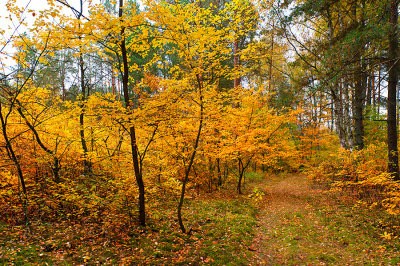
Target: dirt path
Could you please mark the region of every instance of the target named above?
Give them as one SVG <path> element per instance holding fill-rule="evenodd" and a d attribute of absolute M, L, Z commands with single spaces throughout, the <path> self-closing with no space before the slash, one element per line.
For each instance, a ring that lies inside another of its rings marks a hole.
<path fill-rule="evenodd" d="M 285 177 L 276 177 L 260 186 L 265 192 L 261 206 L 261 212 L 258 218 L 258 226 L 253 248 L 256 254 L 255 265 L 320 265 L 373 264 L 389 264 L 393 265 L 400 264 L 398 247 L 392 250 L 389 242 L 384 241 L 380 235 L 373 231 L 368 231 L 368 221 L 362 220 L 351 208 L 340 206 L 321 191 L 313 189 L 306 177 L 299 175 L 293 175 Z"/>

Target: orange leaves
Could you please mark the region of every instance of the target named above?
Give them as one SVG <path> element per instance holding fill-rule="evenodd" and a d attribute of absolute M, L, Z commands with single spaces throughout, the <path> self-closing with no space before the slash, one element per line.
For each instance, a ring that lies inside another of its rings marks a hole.
<path fill-rule="evenodd" d="M 335 191 L 344 191 L 347 196 L 359 201 L 357 203 L 367 207 L 371 207 L 379 206 L 384 207 L 389 214 L 396 215 L 400 213 L 400 188 L 396 181 L 392 180 L 386 170 L 386 153 L 385 142 L 380 145 L 371 144 L 360 151 L 352 151 L 341 148 L 335 148 L 334 145 L 330 146 L 321 146 L 322 151 L 314 155 L 307 171 L 308 176 L 314 181 L 320 183 L 330 186 Z"/>

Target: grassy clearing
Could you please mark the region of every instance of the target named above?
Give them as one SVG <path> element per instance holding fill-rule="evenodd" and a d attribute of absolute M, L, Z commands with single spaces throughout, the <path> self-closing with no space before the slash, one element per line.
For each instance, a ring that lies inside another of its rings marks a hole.
<path fill-rule="evenodd" d="M 191 235 L 181 234 L 175 218 L 175 209 L 166 208 L 149 219 L 149 225 L 146 229 L 121 230 L 121 228 L 108 228 L 104 225 L 92 224 L 75 224 L 69 223 L 47 224 L 36 222 L 31 224 L 32 232 L 30 234 L 25 226 L 13 226 L 1 225 L 0 244 L 0 264 L 24 265 L 29 264 L 53 264 L 57 263 L 70 264 L 84 264 L 88 265 L 105 264 L 109 265 L 122 263 L 131 264 L 146 264 L 157 265 L 168 264 L 185 265 L 190 264 L 241 265 L 248 264 L 253 260 L 252 255 L 248 248 L 254 236 L 254 226 L 256 222 L 256 209 L 245 197 L 238 197 L 234 199 L 197 200 L 189 201 L 184 212 L 186 218 L 185 222 L 192 231 Z"/>

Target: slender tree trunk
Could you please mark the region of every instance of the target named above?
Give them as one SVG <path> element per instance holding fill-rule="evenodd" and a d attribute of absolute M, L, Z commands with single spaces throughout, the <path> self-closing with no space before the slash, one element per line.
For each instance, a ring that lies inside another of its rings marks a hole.
<path fill-rule="evenodd" d="M 199 92 L 199 102 L 200 106 L 199 123 L 197 134 L 194 145 L 193 144 L 193 149 L 185 174 L 182 184 L 181 193 L 177 211 L 178 218 L 178 222 L 180 226 L 182 233 L 187 233 L 186 229 L 183 223 L 182 216 L 182 210 L 185 194 L 186 187 L 191 169 L 194 162 L 195 157 L 199 143 L 202 129 L 203 125 L 204 107 L 203 101 L 202 84 L 202 79 L 200 75 L 201 74 L 197 74 L 197 80 Z"/>
<path fill-rule="evenodd" d="M 363 111 L 364 91 L 363 84 L 362 80 L 361 63 L 359 63 L 360 65 L 357 69 L 354 94 L 353 108 L 354 126 L 354 133 L 355 147 L 358 151 L 364 148 L 364 143 L 363 139 L 364 135 L 363 116 Z"/>
<path fill-rule="evenodd" d="M 17 170 L 17 172 L 22 188 L 24 194 L 26 195 L 27 193 L 25 182 L 25 181 L 20 163 L 14 151 L 14 149 L 8 136 L 7 127 L 7 122 L 5 117 L 3 116 L 2 109 L 3 104 L 0 101 L 0 118 L 2 129 L 3 138 L 4 138 L 6 145 L 6 149 L 9 157 L 13 162 Z"/>
<path fill-rule="evenodd" d="M 16 99 L 17 106 L 17 110 L 19 114 L 23 119 L 25 123 L 29 128 L 32 132 L 34 136 L 34 138 L 42 150 L 46 152 L 49 155 L 53 157 L 53 165 L 51 169 L 53 173 L 53 177 L 55 182 L 58 183 L 60 182 L 59 172 L 60 168 L 60 161 L 57 157 L 55 151 L 51 150 L 45 146 L 40 137 L 38 132 L 33 124 L 29 122 L 22 110 L 22 105 L 18 99 Z"/>
<path fill-rule="evenodd" d="M 212 158 L 210 156 L 209 158 L 209 163 L 208 167 L 209 172 L 208 176 L 209 174 L 209 190 L 210 194 L 212 192 L 212 188 L 214 176 L 213 175 L 214 167 L 212 162 Z"/>
<path fill-rule="evenodd" d="M 354 147 L 353 131 L 352 124 L 351 119 L 352 121 L 351 114 L 351 108 L 349 90 L 348 85 L 345 81 L 343 84 L 343 93 L 344 97 L 343 99 L 344 119 L 344 124 L 346 132 L 347 144 L 348 149 L 353 149 Z"/>
<path fill-rule="evenodd" d="M 139 200 L 138 204 L 139 210 L 139 223 L 142 227 L 146 225 L 145 200 L 145 188 L 141 170 L 139 164 L 139 158 L 137 142 L 135 127 L 131 126 L 129 129 L 131 150 L 132 152 L 132 158 L 134 169 L 136 181 L 138 186 L 139 194 Z M 127 109 L 133 112 L 133 109 L 130 102 L 128 85 L 129 81 L 129 68 L 127 54 L 125 39 L 125 28 L 126 27 L 122 26 L 121 31 L 122 40 L 120 45 L 123 59 L 123 71 L 122 78 L 123 76 L 122 84 L 125 104 Z M 119 17 L 122 18 L 123 12 L 123 0 L 120 0 L 119 5 Z"/>
<path fill-rule="evenodd" d="M 22 170 L 21 165 L 14 151 L 14 149 L 8 136 L 7 129 L 7 116 L 3 116 L 2 109 L 2 104 L 0 100 L 0 118 L 2 129 L 2 133 L 4 140 L 6 144 L 6 149 L 8 156 L 14 164 L 16 168 L 20 184 L 21 184 L 23 195 L 20 194 L 21 202 L 23 209 L 25 221 L 26 224 L 29 224 L 28 211 L 28 203 L 27 190 L 26 188 L 24 176 Z M 8 112 L 11 112 L 11 108 L 10 111 Z"/>
<path fill-rule="evenodd" d="M 400 90 L 398 89 L 397 88 L 397 83 L 396 85 L 396 95 L 397 93 L 396 98 L 396 124 L 397 128 L 399 126 L 399 122 L 400 116 L 399 107 L 397 103 L 400 96 Z"/>
<path fill-rule="evenodd" d="M 62 63 L 61 68 L 61 78 L 62 94 L 62 100 L 65 101 L 66 99 L 66 92 L 65 83 L 65 79 L 66 65 L 65 67 L 66 63 L 65 60 L 66 56 L 64 53 L 62 60 L 61 65 Z"/>
<path fill-rule="evenodd" d="M 238 52 L 239 52 L 238 48 L 238 44 L 239 40 L 237 38 L 234 42 L 234 67 L 235 69 L 239 67 L 239 57 Z M 234 88 L 237 88 L 240 84 L 240 77 L 235 77 L 234 80 Z"/>
<path fill-rule="evenodd" d="M 372 101 L 373 109 L 375 112 L 376 108 L 376 94 L 375 79 L 375 72 L 373 72 L 371 73 L 372 77 L 371 75 L 372 83 Z"/>
<path fill-rule="evenodd" d="M 254 155 L 248 159 L 247 163 L 243 163 L 245 162 L 240 158 L 238 158 L 238 167 L 239 177 L 237 189 L 239 194 L 242 194 L 242 189 L 241 191 L 242 184 L 242 180 L 244 180 L 245 176 L 245 172 L 246 170 L 249 166 L 251 162 L 251 160 Z"/>
<path fill-rule="evenodd" d="M 92 167 L 90 162 L 88 159 L 88 149 L 85 136 L 85 128 L 84 124 L 85 108 L 85 103 L 87 95 L 85 80 L 85 73 L 83 57 L 82 47 L 80 47 L 79 56 L 79 66 L 81 77 L 80 83 L 81 87 L 81 97 L 80 102 L 81 100 L 80 108 L 81 106 L 81 112 L 79 117 L 80 127 L 80 135 L 81 145 L 84 153 L 83 158 L 84 171 L 84 175 L 90 175 L 92 172 Z M 80 41 L 82 38 L 82 36 L 79 36 Z M 81 4 L 82 6 L 82 1 Z M 80 23 L 79 26 L 80 28 Z"/>
<path fill-rule="evenodd" d="M 367 91 L 366 102 L 366 106 L 371 106 L 372 104 L 373 85 L 373 73 L 369 73 L 367 80 Z"/>
<path fill-rule="evenodd" d="M 339 143 L 342 148 L 348 149 L 347 137 L 345 123 L 345 119 L 344 114 L 345 116 L 344 107 L 342 94 L 342 84 L 338 80 L 336 76 L 331 92 L 333 101 L 332 106 L 332 125 L 335 120 L 335 128 L 339 138 Z M 334 39 L 334 30 L 331 12 L 329 8 L 327 9 L 328 25 L 328 29 L 329 39 L 332 40 Z M 331 45 L 330 48 L 333 49 L 333 45 Z M 333 72 L 337 70 L 333 68 Z"/>
<path fill-rule="evenodd" d="M 346 133 L 344 123 L 343 110 L 343 106 L 342 102 L 341 95 L 342 94 L 338 93 L 337 94 L 333 96 L 334 105 L 334 109 L 336 125 L 336 130 L 338 134 L 339 138 L 340 146 L 343 148 L 348 149 L 346 137 Z"/>
<path fill-rule="evenodd" d="M 86 175 L 90 175 L 91 173 L 91 166 L 89 161 L 88 160 L 88 149 L 85 136 L 84 122 L 85 110 L 85 106 L 84 108 L 86 97 L 86 89 L 84 78 L 84 67 L 83 58 L 82 54 L 80 54 L 79 59 L 80 63 L 81 81 L 81 89 L 82 95 L 80 101 L 81 99 L 81 107 L 82 109 L 79 117 L 80 127 L 80 136 L 81 144 L 84 154 L 83 160 L 84 168 L 84 174 Z"/>
<path fill-rule="evenodd" d="M 241 159 L 242 158 L 238 158 L 238 169 L 239 175 L 237 189 L 239 194 L 242 194 L 241 187 L 244 171 L 243 163 Z"/>
<path fill-rule="evenodd" d="M 400 180 L 399 172 L 397 139 L 396 106 L 397 101 L 396 96 L 398 77 L 399 66 L 398 62 L 399 58 L 398 45 L 398 34 L 397 30 L 398 24 L 398 0 L 394 0 L 390 2 L 390 21 L 389 44 L 389 49 L 388 54 L 389 58 L 388 71 L 389 71 L 388 80 L 387 119 L 387 133 L 388 155 L 388 172 L 392 174 L 393 178 L 397 181 Z"/>
<path fill-rule="evenodd" d="M 53 165 L 52 167 L 53 177 L 55 182 L 58 183 L 60 182 L 60 178 L 59 171 L 61 167 L 60 166 L 60 160 L 56 157 L 54 157 Z"/>
<path fill-rule="evenodd" d="M 355 60 L 357 60 L 355 72 L 354 87 L 353 107 L 354 129 L 354 142 L 356 150 L 362 150 L 364 147 L 364 127 L 363 123 L 364 117 L 363 111 L 364 103 L 366 88 L 364 69 L 363 54 L 365 49 L 365 45 L 361 44 L 357 49 L 355 55 Z M 361 27 L 364 28 L 365 26 L 364 15 L 365 1 L 361 0 Z M 354 1 L 354 20 L 357 21 L 357 1 Z"/>
<path fill-rule="evenodd" d="M 269 66 L 269 92 L 271 92 L 273 82 L 272 73 L 273 62 L 274 46 L 274 37 L 275 21 L 273 21 L 272 29 L 271 44 L 271 50 Z"/>
<path fill-rule="evenodd" d="M 222 184 L 222 176 L 220 164 L 220 158 L 217 158 L 216 163 L 217 163 L 218 181 L 218 186 L 221 186 Z"/>
<path fill-rule="evenodd" d="M 116 87 L 115 80 L 114 71 L 112 67 L 111 68 L 111 72 L 110 70 L 111 77 L 112 93 L 114 95 L 116 95 Z"/>
<path fill-rule="evenodd" d="M 379 67 L 378 78 L 378 87 L 377 94 L 378 92 L 377 99 L 377 111 L 378 115 L 380 115 L 380 111 L 381 99 L 381 66 Z"/>

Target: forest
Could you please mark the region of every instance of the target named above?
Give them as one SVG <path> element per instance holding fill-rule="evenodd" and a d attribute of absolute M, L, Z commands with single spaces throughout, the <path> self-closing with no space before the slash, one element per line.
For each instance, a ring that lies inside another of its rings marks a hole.
<path fill-rule="evenodd" d="M 42 1 L 4 0 L 6 4 L 0 11 L 0 263 L 8 265 L 176 265 L 237 265 L 348 264 L 395 265 L 400 263 L 400 182 L 398 150 L 400 49 L 399 44 L 398 0 L 97 0 L 50 0 Z"/>

